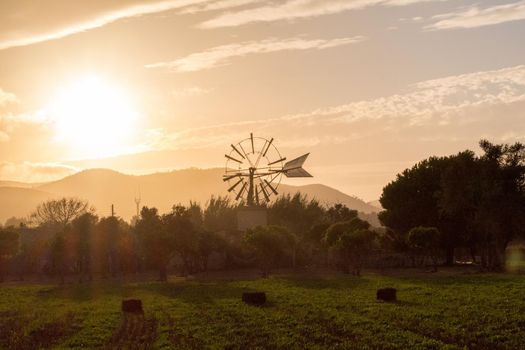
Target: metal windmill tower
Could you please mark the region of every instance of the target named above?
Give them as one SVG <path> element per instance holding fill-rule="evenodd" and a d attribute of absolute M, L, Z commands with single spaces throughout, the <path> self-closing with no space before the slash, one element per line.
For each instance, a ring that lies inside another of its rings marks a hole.
<path fill-rule="evenodd" d="M 268 139 L 261 137 L 255 137 L 250 132 L 250 137 L 232 145 L 229 154 L 225 154 L 226 159 L 226 166 L 223 181 L 228 183 L 228 192 L 235 194 L 236 199 L 247 205 L 238 211 L 237 220 L 239 230 L 244 230 L 257 225 L 265 225 L 267 221 L 267 214 L 264 205 L 270 202 L 272 195 L 278 195 L 278 189 L 282 176 L 291 177 L 313 177 L 302 167 L 309 153 L 289 161 L 281 155 L 274 143 L 274 138 Z"/>
<path fill-rule="evenodd" d="M 229 183 L 228 192 L 234 192 L 236 200 L 241 200 L 249 206 L 257 206 L 269 202 L 272 195 L 278 195 L 277 189 L 283 175 L 287 177 L 313 177 L 302 167 L 308 156 L 309 153 L 294 159 L 286 162 L 286 157 L 283 157 L 275 146 L 273 138 L 269 140 L 261 137 L 255 137 L 250 132 L 250 137 L 241 141 L 236 144 L 231 144 L 231 149 L 229 154 L 224 154 L 227 159 L 225 173 L 222 180 Z"/>

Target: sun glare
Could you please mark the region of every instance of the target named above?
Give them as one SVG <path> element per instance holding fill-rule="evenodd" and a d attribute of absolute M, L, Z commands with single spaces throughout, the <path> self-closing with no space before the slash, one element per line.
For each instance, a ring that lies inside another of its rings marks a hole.
<path fill-rule="evenodd" d="M 119 86 L 95 76 L 90 76 L 76 81 L 60 90 L 49 107 L 50 114 L 56 129 L 56 140 L 65 143 L 70 150 L 71 155 L 75 157 L 83 157 L 96 158 L 113 155 L 124 152 L 129 145 L 130 139 L 136 126 L 137 114 L 133 107 L 130 99 Z"/>

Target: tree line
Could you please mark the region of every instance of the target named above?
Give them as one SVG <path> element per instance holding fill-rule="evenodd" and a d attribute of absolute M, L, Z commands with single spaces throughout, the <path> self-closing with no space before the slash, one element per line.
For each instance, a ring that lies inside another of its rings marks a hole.
<path fill-rule="evenodd" d="M 41 203 L 32 214 L 28 223 L 0 228 L 0 277 L 9 270 L 20 279 L 31 274 L 54 276 L 63 283 L 66 276 L 73 276 L 81 282 L 91 280 L 95 274 L 109 278 L 127 274 L 157 270 L 159 280 L 166 281 L 170 271 L 185 275 L 206 271 L 213 256 L 214 268 L 232 269 L 242 267 L 259 267 L 265 277 L 274 267 L 302 267 L 317 264 L 328 264 L 331 248 L 340 252 L 344 271 L 348 271 L 355 261 L 349 261 L 350 252 L 361 238 L 351 236 L 355 230 L 357 235 L 375 236 L 368 223 L 358 217 L 358 212 L 340 204 L 327 207 L 298 193 L 280 197 L 267 207 L 268 225 L 255 227 L 244 232 L 237 229 L 237 213 L 242 206 L 226 197 L 211 197 L 204 207 L 192 201 L 186 206 L 177 203 L 168 213 L 160 213 L 155 207 L 142 207 L 139 216 L 128 223 L 116 216 L 98 218 L 93 207 L 86 202 L 75 198 L 64 198 Z M 353 225 L 344 230 L 330 229 L 333 225 L 342 223 Z"/>

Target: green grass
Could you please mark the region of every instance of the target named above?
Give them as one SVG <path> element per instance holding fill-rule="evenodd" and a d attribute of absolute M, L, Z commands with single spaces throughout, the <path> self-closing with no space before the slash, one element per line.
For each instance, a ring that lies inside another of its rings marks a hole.
<path fill-rule="evenodd" d="M 480 349 L 525 349 L 525 277 L 517 275 L 478 275 L 424 274 L 412 272 L 412 276 L 405 273 L 394 276 L 367 274 L 360 278 L 334 274 L 278 274 L 268 279 L 219 280 L 207 279 L 190 281 L 176 280 L 169 283 L 127 283 L 97 282 L 92 284 L 0 286 L 0 347 L 9 349 L 54 348 L 177 348 L 245 349 L 256 348 L 281 349 Z M 120 301 L 126 297 L 142 298 L 146 316 L 124 319 L 120 312 Z M 268 302 L 264 307 L 247 306 L 240 301 L 243 290 L 260 290 L 267 292 Z M 388 286 L 397 287 L 399 300 L 396 304 L 375 301 L 375 289 Z"/>

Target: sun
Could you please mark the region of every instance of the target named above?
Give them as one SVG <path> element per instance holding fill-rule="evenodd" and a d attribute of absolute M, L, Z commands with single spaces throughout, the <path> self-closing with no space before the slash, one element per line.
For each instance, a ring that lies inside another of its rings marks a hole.
<path fill-rule="evenodd" d="M 122 153 L 129 147 L 130 139 L 136 127 L 137 113 L 130 98 L 125 94 L 123 89 L 111 82 L 96 76 L 86 76 L 64 86 L 52 100 L 49 111 L 56 133 L 56 140 L 65 144 L 73 157 L 99 158 Z"/>

